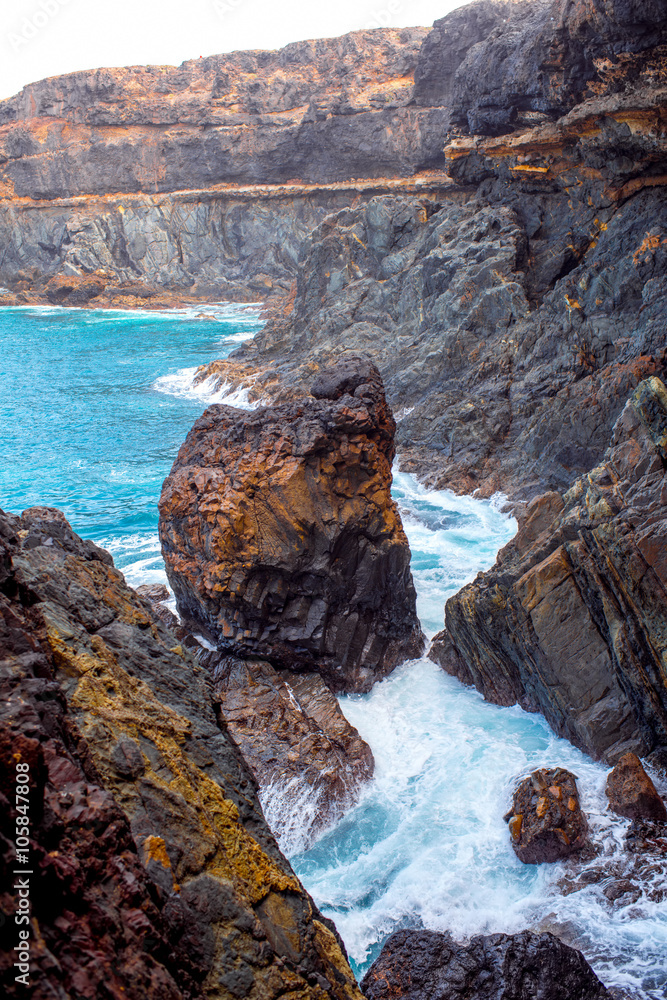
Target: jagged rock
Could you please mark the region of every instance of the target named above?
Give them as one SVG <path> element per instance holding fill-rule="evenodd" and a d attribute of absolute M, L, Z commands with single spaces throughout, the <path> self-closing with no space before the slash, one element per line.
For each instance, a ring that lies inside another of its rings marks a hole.
<path fill-rule="evenodd" d="M 192 428 L 164 485 L 160 503 L 160 534 L 167 572 L 183 620 L 212 637 L 221 651 L 248 658 L 264 658 L 281 669 L 318 670 L 333 690 L 366 691 L 399 663 L 422 652 L 423 638 L 415 610 L 416 597 L 409 566 L 410 552 L 397 509 L 390 495 L 394 424 L 377 370 L 369 363 L 355 357 L 317 381 L 314 390 L 320 397 L 245 412 L 221 405 L 211 406 Z"/>
<path fill-rule="evenodd" d="M 644 769 L 638 757 L 632 753 L 627 753 L 622 756 L 608 776 L 606 790 L 610 808 L 618 814 L 631 819 L 667 820 L 667 809 L 653 782 Z"/>
<path fill-rule="evenodd" d="M 520 783 L 514 793 L 512 808 L 507 817 L 512 846 L 519 859 L 527 864 L 537 864 L 556 861 L 579 850 L 585 844 L 588 828 L 587 820 L 580 806 L 575 775 L 562 768 L 549 769 L 538 769 Z"/>
<path fill-rule="evenodd" d="M 423 930 L 399 930 L 392 935 L 362 981 L 362 989 L 368 1000 L 496 1000 L 501 997 L 505 1000 L 610 1000 L 610 994 L 600 982 L 580 952 L 566 945 L 550 933 L 537 934 L 527 931 L 512 935 L 500 934 L 473 937 L 469 944 L 459 944 L 447 933 L 441 934 Z"/>
<path fill-rule="evenodd" d="M 541 505 L 545 515 L 537 524 L 527 521 L 523 531 L 499 553 L 496 565 L 446 603 L 446 630 L 458 655 L 455 670 L 460 679 L 477 687 L 488 700 L 507 705 L 517 702 L 529 710 L 542 712 L 555 731 L 594 756 L 615 760 L 628 749 L 644 753 L 667 744 L 667 689 L 663 665 L 667 647 L 667 563 L 665 558 L 667 467 L 667 389 L 655 376 L 640 383 L 623 410 L 602 463 L 576 482 L 563 498 L 563 509 L 553 497 Z"/>
<path fill-rule="evenodd" d="M 279 851 L 262 815 L 254 781 L 235 746 L 218 726 L 210 696 L 209 678 L 117 572 L 108 553 L 74 535 L 60 511 L 37 507 L 17 517 L 0 513 L 0 744 L 3 759 L 30 764 L 31 960 L 34 998 L 111 996 L 131 1000 L 193 1000 L 206 996 L 276 998 L 292 992 L 306 998 L 361 999 L 333 926 L 322 918 Z M 0 903 L 5 913 L 14 913 L 15 782 L 13 768 L 4 767 L 0 776 Z M 25 987 L 15 981 L 13 941 L 0 955 L 0 982 L 7 997 L 25 996 Z"/>
<path fill-rule="evenodd" d="M 293 674 L 287 671 L 279 673 L 264 661 L 245 661 L 227 657 L 220 660 L 213 672 L 213 700 L 219 711 L 226 730 L 239 748 L 260 786 L 264 811 L 273 831 L 293 848 L 306 849 L 317 835 L 357 801 L 361 785 L 372 776 L 374 768 L 373 752 L 345 718 L 335 697 L 317 674 Z"/>

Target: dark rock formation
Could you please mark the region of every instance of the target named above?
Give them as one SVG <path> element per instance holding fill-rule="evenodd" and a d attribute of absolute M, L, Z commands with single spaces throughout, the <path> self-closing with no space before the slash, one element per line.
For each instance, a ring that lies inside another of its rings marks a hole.
<path fill-rule="evenodd" d="M 333 690 L 363 691 L 405 659 L 421 654 L 423 639 L 416 614 L 408 544 L 390 491 L 394 425 L 377 369 L 355 357 L 315 382 L 311 398 L 246 412 L 222 405 L 211 406 L 192 428 L 163 487 L 160 503 L 160 534 L 167 571 L 182 617 L 213 638 L 221 651 L 249 658 L 263 658 L 280 668 L 320 672 Z"/>
<path fill-rule="evenodd" d="M 517 702 L 529 710 L 541 711 L 555 730 L 592 755 L 613 760 L 630 748 L 642 753 L 667 744 L 667 689 L 664 667 L 667 645 L 667 569 L 665 541 L 667 530 L 667 389 L 654 376 L 640 383 L 615 426 L 611 443 L 602 463 L 576 482 L 564 497 L 546 496 L 530 505 L 524 527 L 499 554 L 496 565 L 447 602 L 445 613 L 447 635 L 458 656 L 449 647 L 448 669 L 465 682 L 474 684 L 488 700 L 507 705 Z"/>
<path fill-rule="evenodd" d="M 512 846 L 519 859 L 527 864 L 550 863 L 567 856 L 581 849 L 586 840 L 588 824 L 580 805 L 575 775 L 562 768 L 538 769 L 522 781 L 514 792 L 512 808 L 507 817 Z"/>
<path fill-rule="evenodd" d="M 14 889 L 16 811 L 14 761 L 30 765 L 31 973 L 32 997 L 114 997 L 194 1000 L 204 996 L 275 998 L 293 992 L 305 997 L 359 1000 L 360 995 L 332 927 L 321 917 L 279 852 L 258 805 L 256 786 L 236 747 L 218 727 L 205 674 L 126 583 L 107 553 L 75 536 L 59 511 L 36 507 L 19 518 L 0 513 L 0 747 L 2 751 L 0 854 L 2 911 L 12 915 L 17 901 Z M 27 995 L 13 968 L 16 924 L 4 920 L 0 978 L 7 997 Z"/>
<path fill-rule="evenodd" d="M 213 672 L 213 699 L 226 731 L 238 746 L 260 787 L 265 814 L 275 834 L 294 848 L 306 849 L 317 835 L 356 803 L 361 785 L 373 776 L 374 764 L 372 751 L 342 714 L 337 700 L 317 674 L 294 674 L 287 671 L 277 672 L 269 663 L 225 657 L 220 660 Z"/>
<path fill-rule="evenodd" d="M 362 981 L 362 989 L 368 1000 L 499 1000 L 591 1000 L 609 1000 L 610 994 L 599 981 L 581 953 L 563 943 L 550 933 L 538 934 L 526 931 L 514 935 L 498 934 L 474 937 L 468 945 L 455 942 L 450 934 L 401 930 L 392 935 Z"/>
<path fill-rule="evenodd" d="M 651 779 L 644 769 L 636 754 L 628 753 L 622 756 L 610 773 L 607 781 L 606 792 L 611 810 L 630 819 L 667 820 L 667 810 Z"/>
<path fill-rule="evenodd" d="M 455 131 L 443 136 L 448 172 L 457 185 L 428 199 L 385 197 L 326 219 L 304 242 L 293 309 L 274 318 L 254 343 L 236 356 L 259 374 L 255 391 L 276 396 L 306 390 L 315 364 L 326 364 L 346 350 L 365 350 L 378 365 L 399 423 L 397 442 L 403 465 L 435 485 L 488 495 L 499 489 L 525 500 L 547 490 L 563 490 L 601 458 L 613 424 L 633 387 L 646 375 L 665 375 L 664 301 L 667 284 L 667 215 L 664 195 L 666 46 L 664 10 L 656 4 L 561 2 L 473 4 L 448 14 L 424 41 L 416 72 L 415 100 L 441 102 Z"/>

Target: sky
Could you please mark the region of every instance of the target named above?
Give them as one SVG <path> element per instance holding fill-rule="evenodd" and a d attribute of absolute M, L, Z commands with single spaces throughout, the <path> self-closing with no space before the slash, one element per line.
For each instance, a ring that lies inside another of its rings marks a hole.
<path fill-rule="evenodd" d="M 462 4 L 462 0 L 281 0 L 2 0 L 0 7 L 0 99 L 11 96 L 27 84 L 49 76 L 93 68 L 139 64 L 179 64 L 186 59 L 239 49 L 280 47 L 289 42 L 309 38 L 329 37 L 364 28 L 427 25 Z"/>

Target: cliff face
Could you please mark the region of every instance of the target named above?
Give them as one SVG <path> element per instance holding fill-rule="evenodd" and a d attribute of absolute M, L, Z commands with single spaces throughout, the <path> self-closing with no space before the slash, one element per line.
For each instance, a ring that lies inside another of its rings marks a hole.
<path fill-rule="evenodd" d="M 487 699 L 505 705 L 516 703 L 543 713 L 555 730 L 594 756 L 614 760 L 630 748 L 642 753 L 667 745 L 667 565 L 665 557 L 667 479 L 667 389 L 654 376 L 639 384 L 616 424 L 611 443 L 602 463 L 581 479 L 562 497 L 552 493 L 534 500 L 518 536 L 500 552 L 496 565 L 447 602 L 445 616 L 447 634 L 437 642 L 433 655 L 448 670 L 479 689 Z"/>
<path fill-rule="evenodd" d="M 303 997 L 358 1000 L 360 994 L 336 936 L 317 911 L 279 851 L 259 809 L 254 782 L 236 748 L 216 722 L 207 677 L 137 595 L 126 586 L 107 553 L 78 538 L 58 511 L 36 507 L 20 517 L 0 515 L 0 651 L 2 695 L 0 737 L 4 758 L 30 764 L 31 974 L 35 997 L 180 998 L 274 998 L 290 992 Z M 15 787 L 13 768 L 2 777 L 2 909 L 13 914 Z M 0 972 L 7 997 L 26 992 L 14 979 L 14 922 L 6 921 Z"/>
<path fill-rule="evenodd" d="M 642 377 L 665 374 L 664 300 L 667 287 L 666 143 L 667 73 L 664 9 L 616 4 L 480 4 L 462 8 L 438 22 L 421 47 L 413 99 L 450 101 L 445 156 L 455 187 L 427 198 L 383 198 L 327 218 L 303 243 L 294 303 L 289 314 L 276 316 L 251 347 L 236 353 L 235 360 L 258 372 L 257 393 L 303 390 L 314 364 L 327 363 L 345 349 L 363 350 L 378 363 L 399 422 L 397 441 L 404 465 L 436 485 L 529 498 L 546 489 L 563 489 L 599 460 L 624 401 Z"/>
<path fill-rule="evenodd" d="M 409 567 L 410 553 L 396 505 L 390 495 L 394 423 L 377 369 L 367 362 L 352 359 L 323 373 L 313 384 L 311 396 L 298 402 L 244 412 L 221 404 L 210 407 L 192 428 L 163 487 L 160 503 L 160 535 L 167 571 L 182 616 L 211 637 L 222 652 L 263 659 L 282 669 L 317 670 L 334 691 L 366 691 L 399 663 L 422 653 L 423 639 L 416 613 L 416 596 Z"/>

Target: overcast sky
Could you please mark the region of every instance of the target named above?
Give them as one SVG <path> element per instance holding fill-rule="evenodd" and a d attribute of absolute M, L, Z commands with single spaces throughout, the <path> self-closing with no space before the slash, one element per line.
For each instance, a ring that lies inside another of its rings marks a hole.
<path fill-rule="evenodd" d="M 237 49 L 276 48 L 294 40 L 333 36 L 366 27 L 427 25 L 462 4 L 462 0 L 0 0 L 0 99 L 11 96 L 27 84 L 51 75 L 99 67 L 150 63 L 179 65 L 183 60 Z"/>

